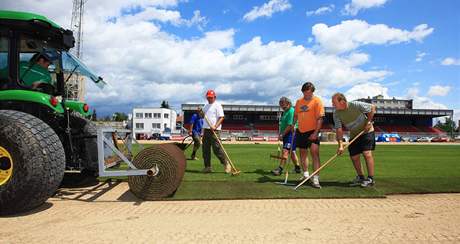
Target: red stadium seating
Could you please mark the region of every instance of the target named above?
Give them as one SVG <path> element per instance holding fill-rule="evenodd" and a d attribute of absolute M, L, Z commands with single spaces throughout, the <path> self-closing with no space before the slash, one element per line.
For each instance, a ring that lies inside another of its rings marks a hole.
<path fill-rule="evenodd" d="M 421 132 L 415 126 L 407 125 L 383 125 L 379 126 L 382 131 L 391 133 L 394 132 Z"/>
<path fill-rule="evenodd" d="M 224 122 L 222 126 L 222 130 L 239 131 L 248 131 L 250 130 L 249 126 L 248 126 L 244 124 L 236 124 L 226 123 Z"/>
<path fill-rule="evenodd" d="M 426 126 L 417 126 L 417 129 L 419 129 L 419 131 L 429 133 L 444 134 L 445 132 L 437 128 Z"/>
<path fill-rule="evenodd" d="M 256 130 L 269 131 L 278 131 L 278 125 L 276 124 L 258 124 L 254 125 L 254 127 Z"/>
<path fill-rule="evenodd" d="M 374 127 L 376 132 L 398 133 L 406 132 L 419 133 L 431 133 L 440 134 L 444 133 L 443 131 L 433 127 L 426 126 L 422 126 L 402 125 L 380 125 Z"/>

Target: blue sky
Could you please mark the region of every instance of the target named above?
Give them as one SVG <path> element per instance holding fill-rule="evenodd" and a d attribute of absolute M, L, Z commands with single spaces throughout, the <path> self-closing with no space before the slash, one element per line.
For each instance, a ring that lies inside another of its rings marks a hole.
<path fill-rule="evenodd" d="M 264 42 L 292 40 L 297 44 L 312 48 L 316 43 L 309 43 L 307 38 L 312 37 L 311 27 L 318 23 L 324 23 L 328 25 L 335 25 L 344 20 L 357 19 L 364 20 L 371 24 L 384 24 L 395 28 L 406 29 L 411 29 L 418 24 L 425 23 L 434 28 L 434 32 L 422 42 L 408 43 L 393 45 L 374 45 L 364 46 L 359 49 L 371 55 L 371 61 L 361 67 L 369 69 L 376 67 L 383 67 L 392 71 L 392 75 L 385 79 L 385 83 L 389 84 L 389 96 L 404 96 L 407 89 L 413 86 L 413 83 L 419 83 L 420 93 L 428 92 L 429 88 L 434 84 L 452 87 L 448 95 L 436 98 L 438 102 L 445 104 L 452 110 L 455 106 L 460 107 L 460 101 L 457 95 L 460 91 L 456 84 L 460 83 L 460 66 L 444 66 L 440 64 L 445 57 L 453 57 L 460 58 L 460 1 L 451 0 L 441 1 L 387 1 L 383 6 L 367 9 L 360 12 L 355 16 L 345 15 L 340 11 L 351 1 L 310 1 L 298 0 L 289 2 L 292 6 L 289 10 L 279 13 L 275 13 L 271 18 L 263 17 L 248 23 L 242 20 L 242 16 L 256 6 L 260 6 L 269 1 L 227 1 L 223 0 L 211 1 L 191 1 L 187 4 L 180 5 L 180 9 L 184 16 L 192 16 L 194 9 L 200 9 L 203 16 L 207 16 L 210 21 L 206 28 L 213 30 L 232 28 L 236 29 L 235 44 L 237 46 L 249 41 L 255 36 L 261 36 Z M 201 34 L 200 30 L 177 28 L 170 26 L 164 26 L 169 31 L 183 38 L 192 38 Z M 307 16 L 306 12 L 333 4 L 334 8 L 331 12 L 320 15 Z M 421 61 L 415 61 L 417 53 L 425 53 Z M 345 87 L 340 91 L 346 91 Z"/>
<path fill-rule="evenodd" d="M 343 92 L 352 99 L 380 94 L 390 97 L 414 99 L 415 108 L 432 108 L 455 109 L 457 119 L 460 112 L 459 88 L 460 78 L 460 1 L 450 0 L 437 1 L 433 0 L 416 1 L 400 0 L 351 0 L 335 1 L 291 0 L 224 1 L 170 0 L 108 0 L 94 1 L 88 0 L 86 5 L 83 47 L 84 61 L 106 80 L 111 85 L 102 91 L 90 84 L 88 88 L 87 100 L 97 109 L 99 114 L 109 114 L 116 111 L 129 112 L 135 107 L 154 107 L 167 99 L 177 110 L 182 103 L 204 102 L 203 95 L 207 89 L 215 89 L 221 102 L 245 104 L 274 104 L 280 96 L 288 96 L 294 99 L 300 97 L 300 85 L 307 80 L 314 82 L 318 88 L 318 94 L 328 106 L 331 93 L 338 91 Z M 32 6 L 25 0 L 7 0 L 0 3 L 1 8 L 42 13 L 66 27 L 70 24 L 72 1 L 46 0 Z"/>

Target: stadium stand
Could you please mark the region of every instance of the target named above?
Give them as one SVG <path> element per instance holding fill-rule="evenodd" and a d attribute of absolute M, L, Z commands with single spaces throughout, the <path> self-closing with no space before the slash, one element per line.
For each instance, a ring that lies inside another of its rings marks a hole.
<path fill-rule="evenodd" d="M 453 110 L 425 109 L 412 109 L 412 100 L 388 99 L 383 99 L 380 95 L 375 97 L 359 99 L 358 100 L 376 105 L 377 111 L 374 117 L 374 128 L 377 136 L 383 133 L 398 133 L 402 136 L 412 137 L 445 135 L 445 132 L 432 126 L 434 118 L 448 116 L 453 117 Z M 278 119 L 282 112 L 278 106 L 272 105 L 228 105 L 224 104 L 225 119 L 223 125 L 223 134 L 239 138 L 253 138 L 257 140 L 268 140 L 275 139 L 278 132 Z M 334 110 L 332 107 L 325 107 L 325 116 L 321 132 L 326 133 L 334 133 L 332 115 Z M 197 106 L 204 106 L 201 104 L 182 104 L 182 109 L 184 117 L 184 121 L 188 121 L 192 113 L 195 111 Z"/>

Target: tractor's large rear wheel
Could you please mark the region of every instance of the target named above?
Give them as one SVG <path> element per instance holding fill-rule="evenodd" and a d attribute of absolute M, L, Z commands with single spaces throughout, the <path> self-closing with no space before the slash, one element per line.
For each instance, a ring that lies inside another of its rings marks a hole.
<path fill-rule="evenodd" d="M 185 173 L 186 161 L 183 151 L 173 144 L 160 144 L 158 145 L 154 145 L 139 152 L 133 159 L 133 164 L 139 169 L 150 169 L 157 166 L 159 170 L 158 174 L 155 176 L 129 176 L 128 179 L 129 186 L 134 195 L 144 200 L 156 200 L 172 196 L 179 186 Z"/>
<path fill-rule="evenodd" d="M 56 133 L 45 123 L 41 120 L 29 114 L 17 111 L 5 110 L 0 110 L 0 214 L 11 214 L 23 212 L 34 208 L 42 204 L 51 196 L 55 193 L 63 177 L 65 166 L 65 155 L 63 147 Z"/>

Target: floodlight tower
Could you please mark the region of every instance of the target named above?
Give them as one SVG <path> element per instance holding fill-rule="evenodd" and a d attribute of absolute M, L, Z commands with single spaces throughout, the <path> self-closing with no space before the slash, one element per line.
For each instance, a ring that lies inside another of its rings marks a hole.
<path fill-rule="evenodd" d="M 82 58 L 83 31 L 84 6 L 87 0 L 73 0 L 73 6 L 71 24 L 71 30 L 73 31 L 75 39 L 75 47 L 73 50 L 74 55 L 80 59 Z M 81 76 L 75 73 L 67 83 L 67 98 L 71 99 L 83 101 L 86 92 L 85 85 L 85 79 Z"/>

